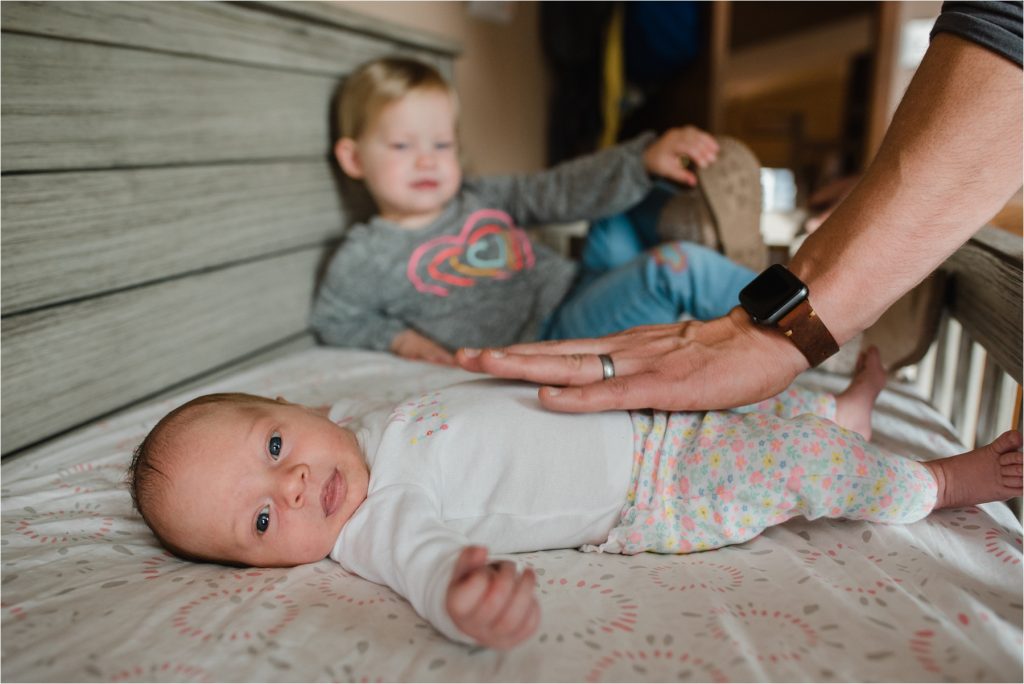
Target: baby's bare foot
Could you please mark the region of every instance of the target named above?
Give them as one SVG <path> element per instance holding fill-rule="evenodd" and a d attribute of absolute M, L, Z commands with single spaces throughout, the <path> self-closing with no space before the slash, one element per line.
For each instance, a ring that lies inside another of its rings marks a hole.
<path fill-rule="evenodd" d="M 999 436 L 994 442 L 969 452 L 955 456 L 925 463 L 935 477 L 938 487 L 936 509 L 973 505 L 993 501 L 1003 501 L 1022 494 L 1022 437 L 1018 431 L 1008 431 Z"/>
<path fill-rule="evenodd" d="M 851 382 L 845 391 L 836 396 L 836 423 L 845 428 L 858 432 L 868 441 L 871 437 L 871 417 L 877 397 L 886 384 L 886 373 L 881 363 L 880 354 L 876 346 L 871 346 L 859 355 Z"/>

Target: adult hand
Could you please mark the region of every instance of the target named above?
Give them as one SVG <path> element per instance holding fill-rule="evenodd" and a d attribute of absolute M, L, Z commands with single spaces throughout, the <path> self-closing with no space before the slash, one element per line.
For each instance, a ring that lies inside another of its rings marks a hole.
<path fill-rule="evenodd" d="M 669 129 L 646 149 L 643 156 L 646 170 L 650 173 L 666 177 L 680 183 L 690 186 L 696 185 L 697 179 L 694 173 L 687 168 L 689 160 L 702 169 L 717 160 L 719 146 L 715 138 L 705 131 L 692 126 Z"/>
<path fill-rule="evenodd" d="M 758 328 L 738 306 L 728 316 L 704 323 L 694 321 L 635 328 L 601 338 L 522 344 L 496 350 L 460 349 L 455 358 L 467 370 L 545 384 L 538 393 L 543 407 L 564 412 L 586 412 L 619 409 L 705 410 L 731 408 L 755 402 L 781 392 L 808 364 L 800 352 L 778 332 Z M 602 381 L 602 366 L 597 354 L 607 354 L 612 358 L 616 377 Z"/>
<path fill-rule="evenodd" d="M 533 591 L 536 583 L 534 571 L 529 568 L 517 574 L 515 564 L 509 561 L 488 562 L 487 549 L 476 546 L 467 546 L 462 551 L 457 561 L 448 589 L 446 607 L 451 618 L 459 629 L 482 645 L 498 649 L 508 649 L 530 637 L 539 625 L 541 609 Z"/>
<path fill-rule="evenodd" d="M 411 329 L 407 329 L 396 335 L 392 342 L 390 348 L 392 352 L 401 357 L 413 360 L 420 360 L 440 365 L 455 366 L 455 358 L 453 354 L 436 342 Z"/>

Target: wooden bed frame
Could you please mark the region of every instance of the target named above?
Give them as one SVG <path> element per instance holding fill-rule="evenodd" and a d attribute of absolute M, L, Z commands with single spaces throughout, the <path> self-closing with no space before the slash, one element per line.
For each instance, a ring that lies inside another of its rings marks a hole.
<path fill-rule="evenodd" d="M 6 2 L 2 4 L 2 211 L 3 233 L 2 266 L 2 450 L 5 457 L 108 414 L 173 389 L 312 342 L 307 321 L 316 272 L 353 213 L 339 193 L 331 150 L 331 97 L 347 72 L 367 59 L 390 53 L 412 54 L 436 64 L 450 76 L 457 45 L 383 24 L 326 3 L 280 2 L 204 3 Z M 1002 396 L 1021 376 L 1021 239 L 986 227 L 949 261 L 949 315 L 989 352 L 975 395 Z M 953 361 L 971 361 L 970 347 L 957 341 L 954 354 L 936 350 L 928 386 L 960 427 L 968 421 L 962 392 L 971 372 L 951 370 Z M 1000 429 L 999 418 L 984 417 L 973 424 L 991 432 Z"/>
<path fill-rule="evenodd" d="M 952 422 L 963 443 L 969 447 L 989 442 L 1008 428 L 1021 429 L 1022 335 L 1022 238 L 993 226 L 986 226 L 948 260 L 943 269 L 949 284 L 945 308 L 934 343 L 919 366 L 917 389 Z"/>

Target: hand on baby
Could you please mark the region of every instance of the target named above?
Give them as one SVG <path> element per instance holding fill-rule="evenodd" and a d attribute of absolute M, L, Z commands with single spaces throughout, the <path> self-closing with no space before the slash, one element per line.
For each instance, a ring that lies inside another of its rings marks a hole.
<path fill-rule="evenodd" d="M 663 176 L 680 183 L 691 186 L 697 185 L 696 175 L 687 168 L 686 159 L 690 160 L 700 168 L 704 168 L 716 160 L 720 146 L 712 135 L 693 126 L 685 126 L 668 130 L 644 151 L 644 164 L 649 173 Z"/>
<path fill-rule="evenodd" d="M 469 545 L 463 549 L 457 561 L 447 593 L 446 608 L 455 625 L 464 633 L 482 645 L 498 649 L 509 649 L 530 637 L 540 624 L 540 606 L 534 594 L 535 575 L 530 567 L 518 574 L 514 563 L 507 561 L 488 562 L 487 548 Z"/>
<path fill-rule="evenodd" d="M 407 329 L 396 335 L 392 342 L 390 348 L 393 353 L 401 357 L 413 360 L 420 360 L 441 365 L 454 366 L 455 362 L 454 355 L 436 342 L 411 329 Z"/>

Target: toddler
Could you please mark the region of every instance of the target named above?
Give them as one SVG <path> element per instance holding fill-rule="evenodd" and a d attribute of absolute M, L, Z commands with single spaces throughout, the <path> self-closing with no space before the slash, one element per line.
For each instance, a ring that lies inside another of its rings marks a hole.
<path fill-rule="evenodd" d="M 323 343 L 390 351 L 407 358 L 454 365 L 452 350 L 460 346 L 491 347 L 526 341 L 599 336 L 642 324 L 674 322 L 684 313 L 703 320 L 722 316 L 738 303 L 738 293 L 755 274 L 710 249 L 684 242 L 667 243 L 621 264 L 621 257 L 588 261 L 608 265 L 607 270 L 581 269 L 576 263 L 529 239 L 521 225 L 591 219 L 617 214 L 640 202 L 653 187 L 652 174 L 692 186 L 697 178 L 681 163 L 686 157 L 702 168 L 714 161 L 719 146 L 713 137 L 693 127 L 672 129 L 656 139 L 651 134 L 537 174 L 486 178 L 463 182 L 456 143 L 457 97 L 433 67 L 404 58 L 385 58 L 366 64 L 348 77 L 338 103 L 341 136 L 335 146 L 335 157 L 346 175 L 365 184 L 379 212 L 367 222 L 352 226 L 330 263 L 316 296 L 311 323 Z"/>
<path fill-rule="evenodd" d="M 452 640 L 508 649 L 529 637 L 540 623 L 534 573 L 508 561 L 488 562 L 488 551 L 501 554 L 569 547 L 630 554 L 646 551 L 685 553 L 741 543 L 795 516 L 845 518 L 910 524 L 935 509 L 1004 499 L 1021 494 L 1021 435 L 1008 431 L 987 447 L 925 464 L 883 452 L 863 438 L 884 376 L 876 351 L 870 351 L 847 390 L 836 396 L 795 389 L 743 410 L 675 413 L 652 411 L 562 414 L 543 411 L 531 386 L 498 380 L 477 380 L 446 387 L 352 421 L 347 417 L 363 414 L 351 400 L 319 409 L 243 394 L 206 395 L 173 410 L 158 423 L 135 452 L 129 474 L 134 504 L 164 546 L 184 558 L 257 566 L 293 566 L 330 557 L 366 579 L 387 585 L 408 599 L 416 611 Z"/>

